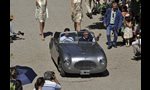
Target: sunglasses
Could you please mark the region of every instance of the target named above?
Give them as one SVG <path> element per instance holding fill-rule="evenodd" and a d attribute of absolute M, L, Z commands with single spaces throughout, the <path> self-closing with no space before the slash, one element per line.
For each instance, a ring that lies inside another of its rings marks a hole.
<path fill-rule="evenodd" d="M 114 18 L 114 12 L 112 17 Z"/>
<path fill-rule="evenodd" d="M 87 35 L 89 34 L 85 34 L 83 35 Z"/>

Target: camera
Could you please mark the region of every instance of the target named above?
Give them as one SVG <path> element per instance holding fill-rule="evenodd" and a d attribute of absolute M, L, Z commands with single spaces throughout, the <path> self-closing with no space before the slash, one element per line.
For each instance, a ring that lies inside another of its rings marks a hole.
<path fill-rule="evenodd" d="M 19 32 L 23 37 L 24 33 L 23 32 L 19 31 Z"/>
<path fill-rule="evenodd" d="M 52 72 L 52 76 L 53 76 L 54 76 L 55 73 L 52 71 L 50 72 Z M 54 78 L 53 77 L 52 78 L 53 80 Z"/>
<path fill-rule="evenodd" d="M 52 75 L 54 75 L 55 74 L 52 70 Z"/>
<path fill-rule="evenodd" d="M 141 38 L 141 33 L 137 33 L 136 38 L 139 39 Z"/>

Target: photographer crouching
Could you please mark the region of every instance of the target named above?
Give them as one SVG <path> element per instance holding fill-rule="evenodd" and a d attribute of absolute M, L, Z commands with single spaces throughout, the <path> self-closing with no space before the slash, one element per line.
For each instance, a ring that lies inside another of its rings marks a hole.
<path fill-rule="evenodd" d="M 61 85 L 60 84 L 56 78 L 56 76 L 54 72 L 52 71 L 46 71 L 44 74 L 45 83 L 44 84 L 42 88 L 42 90 L 60 90 L 61 89 Z M 53 81 L 54 79 L 54 83 Z"/>
<path fill-rule="evenodd" d="M 136 41 L 132 42 L 133 50 L 135 56 L 132 56 L 134 57 L 130 59 L 135 60 L 139 60 L 141 57 L 141 33 L 138 33 L 135 37 L 134 41 L 135 40 Z"/>
<path fill-rule="evenodd" d="M 12 27 L 12 21 L 14 18 L 12 14 L 10 14 L 10 32 L 15 36 L 11 37 L 10 38 L 10 43 L 13 43 L 13 39 L 11 38 L 16 38 L 16 35 L 22 35 L 23 37 L 24 33 L 20 31 L 16 32 Z"/>

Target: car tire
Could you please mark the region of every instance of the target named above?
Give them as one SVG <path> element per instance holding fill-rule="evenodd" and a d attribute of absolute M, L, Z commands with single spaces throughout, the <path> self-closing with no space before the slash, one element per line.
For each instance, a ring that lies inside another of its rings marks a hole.
<path fill-rule="evenodd" d="M 105 71 L 100 73 L 103 77 L 110 75 L 109 74 L 108 70 L 106 69 Z"/>
<path fill-rule="evenodd" d="M 64 68 L 61 68 L 60 74 L 63 78 L 64 77 L 66 76 L 66 72 L 62 69 Z"/>
<path fill-rule="evenodd" d="M 60 75 L 63 77 L 65 77 L 67 73 L 63 70 L 62 65 L 62 60 L 60 59 L 58 64 L 59 72 L 60 70 Z"/>

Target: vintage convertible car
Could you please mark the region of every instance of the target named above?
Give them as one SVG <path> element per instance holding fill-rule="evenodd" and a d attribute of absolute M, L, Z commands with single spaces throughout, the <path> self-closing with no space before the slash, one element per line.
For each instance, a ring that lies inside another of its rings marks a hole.
<path fill-rule="evenodd" d="M 55 32 L 54 36 L 51 40 L 49 44 L 50 49 L 51 57 L 56 65 L 61 76 L 66 76 L 67 73 L 72 74 L 88 75 L 90 74 L 101 73 L 105 71 L 107 66 L 107 59 L 105 54 L 103 50 L 100 45 L 99 45 L 95 39 L 94 33 L 89 31 L 69 31 L 71 32 Z M 90 41 L 84 41 L 80 38 L 83 38 L 83 34 L 86 32 L 86 33 L 88 32 L 88 40 Z"/>

